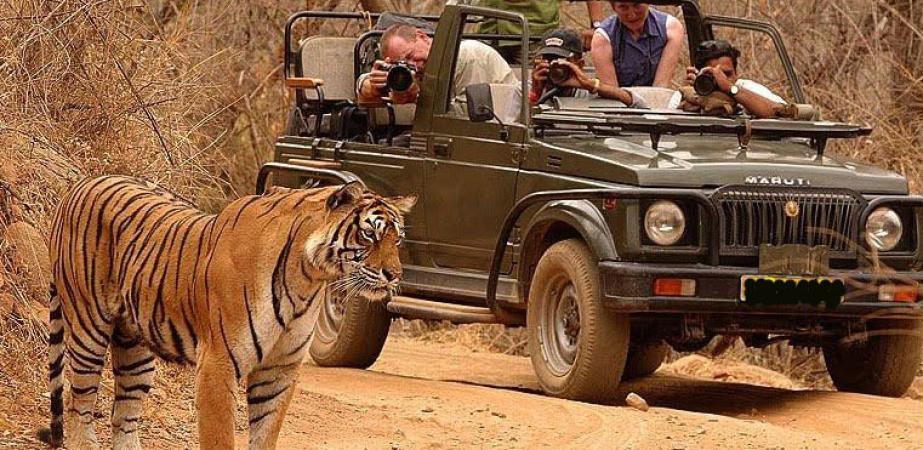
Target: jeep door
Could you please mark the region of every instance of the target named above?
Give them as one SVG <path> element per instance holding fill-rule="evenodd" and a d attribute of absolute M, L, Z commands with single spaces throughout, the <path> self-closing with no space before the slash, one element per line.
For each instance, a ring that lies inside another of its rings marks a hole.
<path fill-rule="evenodd" d="M 528 105 L 523 103 L 522 94 L 524 85 L 492 85 L 494 107 L 501 116 L 507 115 L 502 126 L 497 120 L 479 122 L 469 121 L 464 103 L 457 101 L 453 81 L 456 75 L 457 58 L 465 21 L 472 15 L 517 21 L 527 26 L 522 16 L 502 11 L 489 11 L 477 8 L 446 8 L 437 28 L 423 85 L 422 102 L 418 102 L 416 130 L 427 139 L 424 163 L 424 190 L 429 254 L 435 267 L 486 273 L 503 220 L 514 203 L 521 154 L 528 139 Z M 520 37 L 523 54 L 527 51 L 528 35 Z M 508 270 L 512 264 L 507 260 L 503 266 Z M 521 78 L 525 71 L 520 69 L 517 73 Z"/>

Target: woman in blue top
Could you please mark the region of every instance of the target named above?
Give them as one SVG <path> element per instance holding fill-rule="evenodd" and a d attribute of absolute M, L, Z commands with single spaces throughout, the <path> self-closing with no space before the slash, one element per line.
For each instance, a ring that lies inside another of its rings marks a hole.
<path fill-rule="evenodd" d="M 685 34 L 684 28 L 680 21 L 673 16 L 657 10 L 644 3 L 611 2 L 615 14 L 601 22 L 594 22 L 595 32 L 592 39 L 591 54 L 597 74 L 602 83 L 618 87 L 647 86 L 669 87 L 679 60 Z M 590 8 L 591 18 L 595 9 L 601 11 L 600 7 Z"/>

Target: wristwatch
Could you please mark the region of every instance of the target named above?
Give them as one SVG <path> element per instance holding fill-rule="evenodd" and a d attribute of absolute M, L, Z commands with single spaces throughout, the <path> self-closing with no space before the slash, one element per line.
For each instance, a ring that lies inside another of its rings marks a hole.
<path fill-rule="evenodd" d="M 602 21 L 592 21 L 591 24 L 592 29 L 596 29 L 600 27 L 602 23 Z"/>
<path fill-rule="evenodd" d="M 740 90 L 739 86 L 735 84 L 732 84 L 729 89 L 729 95 L 732 97 L 736 97 Z"/>

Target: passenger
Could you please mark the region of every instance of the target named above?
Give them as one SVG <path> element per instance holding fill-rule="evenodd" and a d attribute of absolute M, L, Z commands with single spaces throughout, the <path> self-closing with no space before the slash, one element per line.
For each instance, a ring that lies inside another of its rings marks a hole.
<path fill-rule="evenodd" d="M 697 46 L 695 67 L 688 67 L 686 81 L 687 85 L 692 85 L 698 73 L 711 73 L 714 77 L 717 90 L 729 96 L 750 114 L 758 118 L 772 118 L 777 116 L 787 103 L 784 99 L 774 93 L 767 87 L 751 80 L 741 78 L 738 69 L 738 60 L 741 52 L 725 40 L 711 40 L 702 42 Z"/>
<path fill-rule="evenodd" d="M 684 27 L 677 18 L 641 3 L 611 2 L 615 14 L 598 24 L 591 45 L 591 53 L 596 71 L 602 83 L 618 87 L 646 86 L 669 87 L 679 60 L 685 33 Z M 588 2 L 592 17 L 602 11 L 598 2 Z"/>
<path fill-rule="evenodd" d="M 619 100 L 628 105 L 642 107 L 640 97 L 633 97 L 630 92 L 617 87 L 602 83 L 599 79 L 588 76 L 584 71 L 583 46 L 582 38 L 576 31 L 569 29 L 556 29 L 549 32 L 544 35 L 541 42 L 542 46 L 538 51 L 538 56 L 532 71 L 529 97 L 530 103 L 537 104 L 542 95 L 557 86 L 559 90 L 555 95 L 559 97 L 587 97 L 595 94 L 601 97 Z M 553 65 L 566 66 L 572 75 L 564 82 L 554 86 L 549 79 L 549 71 Z"/>
<path fill-rule="evenodd" d="M 385 62 L 407 61 L 415 66 L 418 81 L 424 72 L 432 44 L 432 38 L 419 28 L 404 24 L 397 24 L 388 28 L 382 36 L 381 41 L 383 61 L 376 61 L 371 72 L 359 76 L 357 92 L 359 101 L 370 103 L 380 102 L 385 90 L 388 72 L 380 69 Z M 454 103 L 453 110 L 460 114 L 464 113 L 465 91 L 467 86 L 481 83 L 519 85 L 519 82 L 511 68 L 497 51 L 488 45 L 474 40 L 462 40 L 459 45 L 451 95 Z M 407 91 L 399 93 L 391 91 L 390 98 L 393 103 L 414 103 L 419 93 L 419 83 L 414 83 L 413 87 Z"/>

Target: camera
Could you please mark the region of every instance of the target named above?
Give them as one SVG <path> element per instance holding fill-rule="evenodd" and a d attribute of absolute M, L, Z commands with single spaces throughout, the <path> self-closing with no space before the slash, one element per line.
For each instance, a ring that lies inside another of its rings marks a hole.
<path fill-rule="evenodd" d="M 404 61 L 399 61 L 394 63 L 385 63 L 380 65 L 380 69 L 388 72 L 386 83 L 387 91 L 404 92 L 410 89 L 413 85 L 416 72 L 416 67 L 411 63 Z"/>
<path fill-rule="evenodd" d="M 560 85 L 566 82 L 573 76 L 573 72 L 569 66 L 559 63 L 564 59 L 555 59 L 549 61 L 548 78 L 553 85 Z"/>
<path fill-rule="evenodd" d="M 700 71 L 694 80 L 693 87 L 696 93 L 701 96 L 707 96 L 718 90 L 717 82 L 714 76 L 711 72 L 706 72 Z"/>

